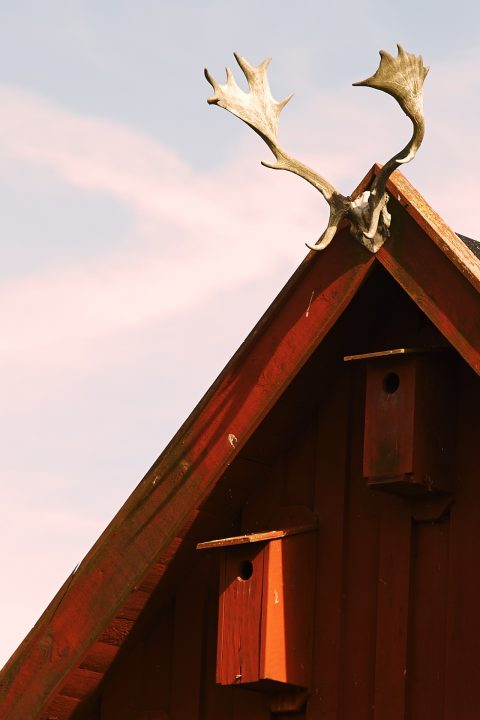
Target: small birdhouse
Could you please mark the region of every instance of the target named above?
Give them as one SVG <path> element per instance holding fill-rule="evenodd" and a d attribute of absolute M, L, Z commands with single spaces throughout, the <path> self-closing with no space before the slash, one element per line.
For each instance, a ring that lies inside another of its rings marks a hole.
<path fill-rule="evenodd" d="M 418 351 L 399 349 L 348 358 L 365 361 L 366 371 L 365 421 L 364 430 L 363 474 L 370 487 L 408 495 L 448 492 L 451 461 L 452 440 L 451 421 L 452 407 L 449 401 L 452 378 L 449 372 L 449 354 L 441 351 Z"/>
<path fill-rule="evenodd" d="M 316 522 L 305 525 L 232 537 L 199 544 L 198 549 L 219 548 L 221 552 L 216 683 L 224 685 L 246 686 L 250 689 L 269 690 L 292 688 L 307 688 L 310 683 L 311 659 L 311 644 L 313 613 Z"/>

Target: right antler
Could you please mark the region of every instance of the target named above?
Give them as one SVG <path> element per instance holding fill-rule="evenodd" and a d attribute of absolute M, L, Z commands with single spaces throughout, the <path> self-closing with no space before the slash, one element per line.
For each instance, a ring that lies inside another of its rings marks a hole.
<path fill-rule="evenodd" d="M 218 84 L 205 68 L 205 77 L 213 87 L 214 93 L 208 100 L 208 104 L 216 104 L 240 118 L 262 137 L 275 156 L 276 163 L 261 162 L 265 167 L 286 170 L 301 176 L 320 191 L 330 206 L 330 217 L 327 227 L 314 249 L 322 249 L 327 246 L 334 236 L 340 221 L 350 209 L 350 199 L 343 196 L 324 178 L 302 163 L 289 156 L 278 144 L 277 135 L 278 122 L 281 111 L 291 98 L 292 94 L 279 103 L 272 98 L 267 76 L 267 68 L 270 62 L 270 58 L 265 59 L 258 67 L 252 66 L 242 57 L 233 53 L 247 80 L 250 92 L 246 93 L 238 87 L 230 69 L 226 69 L 227 81 L 225 85 Z"/>
<path fill-rule="evenodd" d="M 372 185 L 369 198 L 371 219 L 368 231 L 364 233 L 365 238 L 373 239 L 376 231 L 380 214 L 386 203 L 386 186 L 388 178 L 400 165 L 412 161 L 423 140 L 425 129 L 423 110 L 423 84 L 430 68 L 424 68 L 422 57 L 407 53 L 401 46 L 397 44 L 398 52 L 396 58 L 384 50 L 380 51 L 380 64 L 375 74 L 366 80 L 354 83 L 354 86 L 366 86 L 381 90 L 393 96 L 397 101 L 407 116 L 411 119 L 413 126 L 412 138 L 406 146 L 386 163 L 375 178 Z"/>
<path fill-rule="evenodd" d="M 257 67 L 251 65 L 242 57 L 235 53 L 235 57 L 248 82 L 249 92 L 245 93 L 237 85 L 231 72 L 227 67 L 227 81 L 225 85 L 218 84 L 205 68 L 205 75 L 215 92 L 208 100 L 208 104 L 217 104 L 234 114 L 255 130 L 264 140 L 275 156 L 275 163 L 262 162 L 263 166 L 290 171 L 302 177 L 320 191 L 329 204 L 330 213 L 327 227 L 315 245 L 307 245 L 314 250 L 322 250 L 332 241 L 342 217 L 350 219 L 352 232 L 371 252 L 376 252 L 387 237 L 390 217 L 386 207 L 387 198 L 386 185 L 389 176 L 399 165 L 412 159 L 421 143 L 424 133 L 423 104 L 423 83 L 429 68 L 424 68 L 422 58 L 407 53 L 398 45 L 398 57 L 394 58 L 382 50 L 379 69 L 370 79 L 354 84 L 369 86 L 385 91 L 393 96 L 413 122 L 414 128 L 412 139 L 403 150 L 388 161 L 373 181 L 371 188 L 355 201 L 339 193 L 328 181 L 305 165 L 287 154 L 280 146 L 277 139 L 277 131 L 280 113 L 292 96 L 289 96 L 279 103 L 274 100 L 271 94 L 267 76 L 268 58 Z"/>

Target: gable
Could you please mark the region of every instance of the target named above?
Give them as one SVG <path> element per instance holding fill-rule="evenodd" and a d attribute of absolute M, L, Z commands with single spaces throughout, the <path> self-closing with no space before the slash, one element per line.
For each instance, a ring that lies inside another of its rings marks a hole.
<path fill-rule="evenodd" d="M 101 692 L 101 720 L 129 720 L 135 708 L 140 714 L 164 707 L 172 718 L 196 718 L 200 707 L 208 718 L 236 716 L 264 717 L 265 707 L 259 694 L 216 687 L 214 679 L 217 613 L 218 565 L 214 553 L 207 557 L 195 550 L 195 542 L 252 531 L 266 530 L 281 504 L 312 506 L 319 517 L 319 552 L 322 558 L 326 606 L 335 611 L 338 589 L 327 576 L 339 551 L 342 523 L 352 522 L 359 502 L 366 516 L 353 525 L 345 542 L 344 552 L 351 566 L 351 593 L 368 582 L 368 615 L 374 623 L 376 598 L 374 574 L 377 560 L 381 501 L 374 502 L 357 467 L 362 452 L 359 446 L 363 410 L 361 364 L 344 363 L 344 355 L 378 350 L 392 343 L 418 347 L 449 347 L 428 320 L 380 266 L 374 268 L 342 316 L 220 478 L 182 544 L 183 556 L 172 561 L 167 574 L 153 593 L 130 638 L 105 677 Z M 352 635 L 365 635 L 362 653 L 368 650 L 369 664 L 359 663 L 362 673 L 370 673 L 375 651 L 375 632 L 362 614 L 356 613 L 353 599 L 346 614 L 355 617 Z M 425 598 L 422 591 L 421 608 L 436 609 L 440 598 Z M 451 350 L 453 362 L 463 374 L 469 371 Z M 334 633 L 324 617 L 321 637 Z M 444 554 L 438 527 L 430 531 Z M 324 655 L 322 673 L 327 671 L 331 663 Z M 346 455 L 352 454 L 353 469 L 346 464 Z M 379 295 L 383 300 L 383 307 L 375 314 Z M 347 657 L 353 649 L 344 639 Z M 354 567 L 364 568 L 357 576 Z M 422 568 L 429 562 L 422 556 Z M 206 667 L 207 681 L 200 667 Z M 354 444 L 347 454 L 343 449 Z M 431 661 L 432 672 L 438 667 Z"/>
<path fill-rule="evenodd" d="M 46 712 L 53 697 L 65 709 L 56 711 L 58 718 L 68 718 L 84 697 L 97 687 L 157 586 L 167 587 L 166 573 L 173 560 L 195 541 L 189 531 L 200 533 L 205 503 L 233 461 L 238 458 L 274 406 L 289 397 L 289 388 L 308 377 L 309 359 L 318 352 L 324 354 L 320 369 L 326 379 L 333 360 L 338 360 L 332 338 L 341 333 L 345 310 L 358 293 L 360 307 L 364 281 L 376 265 L 378 277 L 386 272 L 402 289 L 410 307 L 419 309 L 448 341 L 475 371 L 480 373 L 480 325 L 478 309 L 480 263 L 455 234 L 449 230 L 401 176 L 394 176 L 388 189 L 392 195 L 392 236 L 375 257 L 354 242 L 344 227 L 324 254 L 310 254 L 227 367 L 125 504 L 5 668 L 2 677 L 1 705 L 5 718 L 22 720 Z M 389 321 L 389 309 L 376 294 L 355 326 L 359 342 L 383 315 L 382 328 Z M 319 385 L 314 373 L 301 402 L 296 404 L 302 416 L 311 394 L 309 388 Z M 77 696 L 62 690 L 70 677 Z M 289 424 L 296 415 L 288 413 Z M 77 689 L 83 683 L 85 694 Z"/>

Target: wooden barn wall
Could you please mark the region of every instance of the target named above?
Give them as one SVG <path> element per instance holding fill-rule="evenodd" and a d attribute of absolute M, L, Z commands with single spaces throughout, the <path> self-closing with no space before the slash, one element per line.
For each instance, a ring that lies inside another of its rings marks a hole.
<path fill-rule="evenodd" d="M 455 471 L 452 478 L 453 504 L 440 512 L 402 498 L 367 489 L 362 473 L 363 427 L 365 386 L 362 366 L 344 363 L 341 354 L 355 349 L 345 340 L 349 326 L 345 320 L 333 366 L 327 369 L 320 356 L 311 361 L 303 386 L 278 411 L 267 431 L 248 445 L 225 480 L 223 490 L 207 504 L 206 512 L 219 517 L 225 504 L 225 533 L 260 526 L 278 505 L 305 505 L 318 515 L 315 607 L 311 687 L 307 704 L 296 714 L 271 714 L 261 692 L 215 685 L 218 594 L 218 556 L 212 551 L 191 553 L 187 564 L 177 572 L 177 591 L 153 597 L 148 617 L 109 672 L 91 720 L 263 720 L 295 718 L 299 720 L 471 720 L 480 717 L 480 662 L 478 658 L 480 631 L 480 536 L 477 511 L 480 507 L 479 433 L 480 380 L 459 360 L 451 379 L 457 389 L 458 404 L 450 410 L 455 414 Z M 380 335 L 373 322 L 362 351 L 380 348 L 389 334 L 393 343 L 396 334 L 386 322 Z M 410 317 L 411 305 L 392 288 L 388 289 L 401 309 L 400 317 Z M 249 493 L 236 493 L 242 481 Z M 351 327 L 359 322 L 352 311 Z"/>

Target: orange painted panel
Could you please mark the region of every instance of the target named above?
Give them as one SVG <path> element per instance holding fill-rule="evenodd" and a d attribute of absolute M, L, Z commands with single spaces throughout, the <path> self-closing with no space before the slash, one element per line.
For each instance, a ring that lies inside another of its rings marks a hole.
<path fill-rule="evenodd" d="M 313 619 L 315 558 L 315 533 L 306 533 L 271 542 L 267 546 L 264 578 L 262 638 L 260 674 L 262 678 L 302 687 L 310 687 L 311 677 L 312 629 Z"/>

